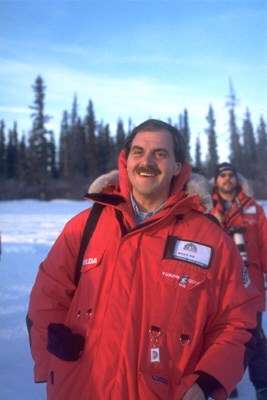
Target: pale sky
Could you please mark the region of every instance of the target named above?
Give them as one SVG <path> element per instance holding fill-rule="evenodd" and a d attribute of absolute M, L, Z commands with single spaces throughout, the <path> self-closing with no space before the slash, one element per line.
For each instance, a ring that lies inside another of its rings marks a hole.
<path fill-rule="evenodd" d="M 246 107 L 250 109 L 253 126 L 257 126 L 261 115 L 267 120 L 267 0 L 261 0 L 97 0 L 46 0 L 24 1 L 0 0 L 0 118 L 6 122 L 6 132 L 17 120 L 19 133 L 28 132 L 32 123 L 29 106 L 33 104 L 34 97 L 32 86 L 37 76 L 41 75 L 46 84 L 45 113 L 53 117 L 47 127 L 54 130 L 57 142 L 63 110 L 71 111 L 74 94 L 78 95 L 78 115 L 84 119 L 89 100 L 93 101 L 96 119 L 110 124 L 113 135 L 120 117 L 127 129 L 129 117 L 136 125 L 151 117 L 178 122 L 178 116 L 187 107 L 191 132 L 191 155 L 195 155 L 195 138 L 200 134 L 204 159 L 207 139 L 204 131 L 207 126 L 206 117 L 210 103 L 213 107 L 217 123 L 216 128 L 221 157 L 229 154 L 228 111 L 225 107 L 226 97 L 229 93 L 229 81 L 231 77 L 237 97 L 240 101 L 236 111 L 240 128 Z"/>

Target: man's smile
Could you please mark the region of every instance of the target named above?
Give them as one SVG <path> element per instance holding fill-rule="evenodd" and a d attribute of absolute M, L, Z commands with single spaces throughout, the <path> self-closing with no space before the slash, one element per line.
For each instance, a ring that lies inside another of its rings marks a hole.
<path fill-rule="evenodd" d="M 159 169 L 152 167 L 145 167 L 147 168 L 141 167 L 137 167 L 135 170 L 135 171 L 139 176 L 144 177 L 154 177 L 162 173 L 161 172 Z"/>
<path fill-rule="evenodd" d="M 139 174 L 140 176 L 149 177 L 156 176 L 156 174 L 147 173 L 143 172 L 140 172 Z"/>

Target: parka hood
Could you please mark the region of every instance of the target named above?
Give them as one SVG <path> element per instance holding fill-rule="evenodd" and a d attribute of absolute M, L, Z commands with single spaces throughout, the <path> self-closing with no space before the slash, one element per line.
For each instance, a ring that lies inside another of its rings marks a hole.
<path fill-rule="evenodd" d="M 187 161 L 185 161 L 182 166 L 181 172 L 178 176 L 173 178 L 170 195 L 166 204 L 170 206 L 179 202 L 184 197 L 192 196 L 192 204 L 194 204 L 194 208 L 198 208 L 205 213 L 209 213 L 213 209 L 212 192 L 208 180 L 203 176 L 199 174 L 191 172 L 191 167 Z M 120 153 L 119 162 L 119 170 L 113 170 L 106 174 L 99 176 L 90 186 L 88 190 L 88 194 L 97 193 L 114 193 L 122 195 L 124 198 L 129 199 L 132 188 L 131 183 L 128 177 L 127 168 L 127 161 L 124 150 Z"/>
<path fill-rule="evenodd" d="M 237 181 L 239 189 L 240 190 L 248 197 L 252 198 L 253 196 L 254 198 L 254 193 L 252 188 L 249 182 L 242 174 L 238 173 L 237 174 Z M 209 182 L 210 182 L 211 188 L 214 190 L 212 191 L 216 191 L 216 190 L 215 177 L 211 178 Z"/>

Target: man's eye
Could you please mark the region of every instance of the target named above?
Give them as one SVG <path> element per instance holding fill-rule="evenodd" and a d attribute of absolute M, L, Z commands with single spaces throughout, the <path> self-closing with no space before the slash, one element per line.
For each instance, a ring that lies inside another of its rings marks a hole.
<path fill-rule="evenodd" d="M 140 150 L 133 150 L 132 153 L 134 155 L 141 155 L 142 153 L 142 151 Z"/>
<path fill-rule="evenodd" d="M 158 158 L 165 158 L 166 157 L 166 153 L 164 152 L 157 152 L 156 155 Z"/>

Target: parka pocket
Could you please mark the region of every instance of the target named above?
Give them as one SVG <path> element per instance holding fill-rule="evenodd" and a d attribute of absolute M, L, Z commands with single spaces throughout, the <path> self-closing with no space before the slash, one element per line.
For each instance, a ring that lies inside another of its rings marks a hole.
<path fill-rule="evenodd" d="M 74 399 L 80 398 L 81 393 L 80 389 L 83 385 L 82 380 L 83 360 L 79 359 L 73 362 L 63 361 L 53 356 L 51 358 L 50 370 L 49 377 L 47 385 L 47 400 L 57 399 L 61 400 L 69 398 Z"/>
<path fill-rule="evenodd" d="M 196 288 L 204 283 L 206 279 L 206 275 L 201 270 L 201 268 L 195 266 L 187 263 L 171 259 L 164 259 L 161 264 L 161 269 L 159 278 L 161 282 L 174 287 L 183 291 L 190 291 Z"/>
<path fill-rule="evenodd" d="M 103 272 L 102 261 L 105 251 L 106 250 L 100 250 L 102 251 L 86 252 L 81 269 L 79 284 L 75 293 L 70 312 L 68 317 L 67 322 L 71 327 L 84 326 L 82 332 L 83 336 L 85 334 L 84 330 L 90 321 L 93 314 L 95 310 L 95 303 L 101 280 L 101 277 Z"/>
<path fill-rule="evenodd" d="M 169 398 L 170 392 L 170 383 L 168 375 L 162 372 L 158 371 L 149 373 L 150 372 L 143 372 L 139 371 L 139 392 L 140 398 L 144 398 L 156 400 L 165 400 Z"/>
<path fill-rule="evenodd" d="M 105 252 L 105 249 L 97 250 L 99 249 L 94 249 L 94 251 L 88 252 L 85 253 L 85 256 L 83 260 L 81 270 L 81 274 L 85 273 L 101 265 L 101 261 Z"/>
<path fill-rule="evenodd" d="M 205 272 L 202 272 L 201 268 L 195 266 L 181 261 L 164 259 L 161 264 L 161 268 L 158 282 L 157 295 L 158 293 L 157 309 L 158 307 L 157 314 L 163 316 L 166 314 L 166 307 L 167 307 L 169 318 L 168 326 L 172 328 L 176 327 L 183 326 L 183 333 L 187 334 L 191 336 L 195 329 L 195 321 L 197 317 L 197 312 L 201 299 L 206 302 L 206 297 L 202 295 L 205 288 L 206 278 Z"/>
<path fill-rule="evenodd" d="M 196 380 L 197 376 L 193 374 L 189 374 L 182 378 L 178 384 L 172 381 L 170 376 L 163 371 L 158 370 L 157 372 L 139 371 L 139 394 L 140 398 L 144 398 L 154 400 L 181 399 L 184 394 L 193 384 Z"/>

